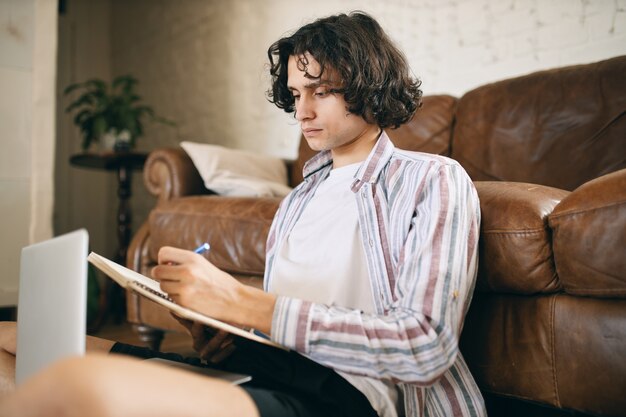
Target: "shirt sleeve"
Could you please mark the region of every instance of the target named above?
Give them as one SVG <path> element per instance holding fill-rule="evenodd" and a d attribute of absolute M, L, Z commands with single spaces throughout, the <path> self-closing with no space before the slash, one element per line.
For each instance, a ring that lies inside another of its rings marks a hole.
<path fill-rule="evenodd" d="M 344 372 L 421 385 L 431 385 L 454 364 L 458 353 L 458 342 L 464 318 L 473 292 L 476 276 L 480 212 L 476 190 L 464 170 L 456 164 L 440 165 L 420 186 L 412 187 L 410 198 L 405 198 L 407 210 L 412 214 L 409 228 L 399 228 L 391 219 L 383 233 L 389 238 L 402 243 L 396 256 L 388 256 L 392 261 L 394 301 L 390 303 L 384 314 L 367 314 L 360 311 L 313 303 L 284 296 L 277 297 L 272 323 L 272 339 L 307 356 L 321 364 Z M 400 235 L 395 230 L 408 230 Z M 402 188 L 402 184 L 396 181 L 396 186 Z"/>

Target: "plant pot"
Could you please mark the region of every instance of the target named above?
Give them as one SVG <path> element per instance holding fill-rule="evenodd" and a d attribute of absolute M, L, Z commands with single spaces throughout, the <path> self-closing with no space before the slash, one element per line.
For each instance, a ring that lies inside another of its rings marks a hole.
<path fill-rule="evenodd" d="M 100 151 L 105 152 L 128 152 L 131 148 L 131 138 L 130 134 L 128 130 L 122 130 L 119 134 L 115 128 L 111 128 L 109 131 L 100 136 L 99 141 L 99 147 Z"/>

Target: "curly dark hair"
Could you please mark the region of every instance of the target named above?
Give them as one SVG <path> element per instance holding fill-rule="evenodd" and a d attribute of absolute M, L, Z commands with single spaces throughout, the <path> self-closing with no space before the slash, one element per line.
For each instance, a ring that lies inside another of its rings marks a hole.
<path fill-rule="evenodd" d="M 287 86 L 288 73 L 287 69 L 290 56 L 297 56 L 299 68 L 305 70 L 305 76 L 312 79 L 320 79 L 325 70 L 331 68 L 339 73 L 341 85 L 330 92 L 343 94 L 350 113 L 361 116 L 369 123 L 374 123 L 383 128 L 396 128 L 409 120 L 421 104 L 421 82 L 410 74 L 409 66 L 404 55 L 392 42 L 375 19 L 363 12 L 358 11 L 348 14 L 340 14 L 320 19 L 304 26 L 291 35 L 280 39 L 270 46 L 268 54 L 272 84 L 267 93 L 268 100 L 289 114 L 295 111 L 294 98 Z M 309 53 L 320 65 L 320 74 L 310 74 L 307 70 L 308 62 L 304 53 Z"/>

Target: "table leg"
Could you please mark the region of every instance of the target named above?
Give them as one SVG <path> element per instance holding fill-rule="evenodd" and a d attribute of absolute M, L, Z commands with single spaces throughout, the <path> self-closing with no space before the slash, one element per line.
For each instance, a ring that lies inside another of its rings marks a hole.
<path fill-rule="evenodd" d="M 129 206 L 129 200 L 131 196 L 131 177 L 132 171 L 123 166 L 118 169 L 118 195 L 119 201 L 117 225 L 118 227 L 117 233 L 118 237 L 118 249 L 117 262 L 125 266 L 127 249 L 130 241 L 131 225 L 131 212 Z"/>
<path fill-rule="evenodd" d="M 132 170 L 128 169 L 124 166 L 120 166 L 118 170 L 118 197 L 119 201 L 118 212 L 117 225 L 118 247 L 117 262 L 122 265 L 126 266 L 127 250 L 130 242 L 132 217 L 129 201 L 132 193 L 131 186 Z M 125 316 L 125 291 L 118 285 L 109 280 L 113 285 L 110 303 L 115 323 L 121 322 Z"/>
<path fill-rule="evenodd" d="M 118 197 L 117 227 L 118 247 L 117 253 L 115 257 L 115 262 L 125 266 L 126 262 L 126 253 L 130 242 L 132 217 L 129 202 L 131 195 L 131 177 L 132 171 L 124 166 L 120 166 L 117 171 L 118 187 L 117 193 Z M 89 332 L 94 334 L 105 322 L 111 313 L 115 323 L 119 323 L 124 319 L 125 313 L 125 291 L 111 279 L 105 279 L 99 301 L 99 312 L 98 316 L 89 327 Z"/>

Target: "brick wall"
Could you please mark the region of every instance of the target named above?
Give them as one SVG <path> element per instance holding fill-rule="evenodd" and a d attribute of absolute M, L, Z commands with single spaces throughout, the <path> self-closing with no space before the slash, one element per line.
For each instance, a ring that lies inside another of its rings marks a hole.
<path fill-rule="evenodd" d="M 567 65 L 591 62 L 626 53 L 626 1 L 600 0 L 500 0 L 461 0 L 457 1 L 414 2 L 423 4 L 405 18 L 402 27 L 392 28 L 395 13 L 400 15 L 408 2 L 381 10 L 381 20 L 389 25 L 391 32 L 405 50 L 414 69 L 423 79 L 425 92 L 443 92 L 459 95 L 481 84 L 523 74 L 537 70 Z"/>
<path fill-rule="evenodd" d="M 361 9 L 374 15 L 405 52 L 415 73 L 422 79 L 425 94 L 444 93 L 459 95 L 482 84 L 542 69 L 566 65 L 591 62 L 626 53 L 626 0 L 370 0 L 318 1 L 290 0 L 230 0 L 134 1 L 112 0 L 112 65 L 114 74 L 131 72 L 141 80 L 140 90 L 146 99 L 159 112 L 178 121 L 180 126 L 175 129 L 156 125 L 148 126 L 145 141 L 140 145 L 145 149 L 175 144 L 180 140 L 196 140 L 287 157 L 295 156 L 299 132 L 293 120 L 266 102 L 264 95 L 268 82 L 265 72 L 265 51 L 272 41 L 314 18 L 337 12 Z"/>

